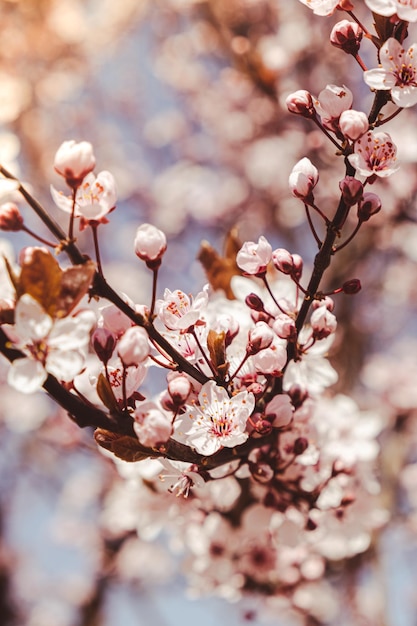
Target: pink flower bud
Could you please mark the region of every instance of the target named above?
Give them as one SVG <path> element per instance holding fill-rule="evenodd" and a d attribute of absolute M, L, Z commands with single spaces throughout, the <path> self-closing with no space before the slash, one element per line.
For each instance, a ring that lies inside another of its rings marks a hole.
<path fill-rule="evenodd" d="M 257 372 L 267 375 L 278 376 L 282 376 L 282 370 L 287 361 L 287 353 L 285 348 L 281 345 L 277 345 L 273 343 L 270 347 L 262 350 L 253 356 L 252 359 L 253 364 Z"/>
<path fill-rule="evenodd" d="M 300 437 L 295 440 L 293 447 L 293 451 L 295 455 L 299 455 L 303 454 L 308 447 L 309 445 L 308 439 L 304 437 Z"/>
<path fill-rule="evenodd" d="M 356 55 L 358 53 L 363 35 L 363 29 L 356 23 L 345 19 L 337 23 L 333 28 L 330 35 L 330 42 L 336 47 L 342 50 L 348 54 Z"/>
<path fill-rule="evenodd" d="M 358 219 L 362 222 L 369 220 L 371 216 L 379 212 L 382 205 L 379 196 L 375 194 L 370 192 L 365 192 L 363 196 L 359 202 L 357 211 Z"/>
<path fill-rule="evenodd" d="M 184 374 L 180 374 L 170 380 L 167 388 L 170 395 L 173 403 L 176 407 L 180 407 L 185 403 L 189 396 L 192 390 L 192 385 L 188 378 Z"/>
<path fill-rule="evenodd" d="M 117 352 L 125 367 L 137 365 L 145 360 L 149 356 L 150 348 L 148 336 L 146 332 L 142 327 L 134 326 L 127 329 L 119 341 L 117 348 Z"/>
<path fill-rule="evenodd" d="M 297 281 L 301 278 L 303 269 L 303 260 L 301 256 L 297 254 L 293 254 L 292 256 L 293 262 L 293 270 L 292 275 Z"/>
<path fill-rule="evenodd" d="M 17 232 L 22 228 L 24 221 L 19 209 L 15 203 L 11 202 L 8 202 L 0 206 L 0 230 Z"/>
<path fill-rule="evenodd" d="M 140 259 L 144 260 L 149 267 L 153 269 L 159 266 L 161 262 L 161 259 L 166 250 L 167 246 L 166 237 L 164 233 L 152 225 L 148 224 L 143 224 L 137 229 L 134 243 L 135 253 Z"/>
<path fill-rule="evenodd" d="M 294 383 L 288 391 L 288 394 L 291 400 L 291 402 L 295 409 L 297 409 L 302 406 L 302 405 L 308 396 L 308 392 L 299 385 Z"/>
<path fill-rule="evenodd" d="M 339 187 L 342 193 L 343 198 L 347 206 L 353 206 L 359 202 L 362 197 L 363 193 L 363 184 L 358 180 L 351 176 L 347 176 L 339 183 Z"/>
<path fill-rule="evenodd" d="M 300 198 L 308 203 L 313 203 L 313 196 L 312 192 L 318 181 L 319 177 L 318 170 L 306 156 L 293 167 L 289 177 L 289 187 L 293 195 Z"/>
<path fill-rule="evenodd" d="M 274 338 L 274 334 L 272 330 L 266 323 L 261 321 L 256 324 L 254 328 L 249 331 L 247 353 L 253 355 L 260 351 L 265 349 L 269 347 L 272 343 Z"/>
<path fill-rule="evenodd" d="M 361 284 L 359 279 L 353 279 L 346 281 L 342 286 L 342 292 L 348 295 L 353 295 L 357 293 L 361 290 Z"/>
<path fill-rule="evenodd" d="M 297 333 L 295 322 L 292 318 L 284 314 L 279 314 L 275 320 L 272 327 L 274 331 L 280 338 L 292 341 L 296 339 Z"/>
<path fill-rule="evenodd" d="M 78 143 L 73 140 L 63 142 L 56 153 L 54 161 L 54 167 L 56 171 L 66 179 L 66 183 L 72 188 L 78 188 L 85 177 L 88 173 L 92 172 L 96 164 L 91 143 L 84 141 Z"/>
<path fill-rule="evenodd" d="M 272 254 L 272 258 L 274 265 L 276 269 L 284 274 L 288 275 L 292 274 L 294 269 L 294 265 L 293 256 L 285 249 L 279 248 L 274 250 Z"/>
<path fill-rule="evenodd" d="M 170 417 L 166 414 L 153 402 L 149 401 L 140 404 L 135 410 L 133 414 L 134 418 L 134 430 L 141 444 L 147 447 L 154 448 L 166 442 L 172 434 L 172 426 Z"/>
<path fill-rule="evenodd" d="M 95 351 L 98 357 L 102 363 L 107 364 L 111 357 L 116 343 L 116 336 L 112 332 L 105 328 L 97 328 L 94 332 L 92 336 L 92 344 Z"/>
<path fill-rule="evenodd" d="M 364 112 L 349 109 L 342 112 L 339 119 L 339 127 L 345 137 L 353 141 L 355 141 L 368 131 L 369 127 L 368 118 Z"/>
<path fill-rule="evenodd" d="M 312 306 L 313 310 L 314 310 L 322 306 L 324 306 L 331 312 L 333 312 L 334 308 L 334 303 L 333 299 L 329 296 L 326 296 L 320 300 L 315 300 L 312 302 Z"/>
<path fill-rule="evenodd" d="M 337 325 L 336 317 L 329 311 L 325 305 L 322 305 L 315 309 L 312 314 L 310 320 L 311 327 L 313 331 L 313 335 L 314 339 L 320 340 L 325 338 L 335 332 Z"/>
<path fill-rule="evenodd" d="M 245 299 L 246 304 L 251 310 L 260 312 L 264 312 L 264 306 L 263 302 L 260 297 L 256 294 L 254 293 L 250 293 Z"/>
<path fill-rule="evenodd" d="M 289 95 L 286 99 L 286 104 L 288 111 L 292 113 L 301 115 L 307 118 L 313 118 L 316 114 L 314 106 L 313 99 L 311 95 L 308 91 L 304 90 L 299 90 Z"/>
<path fill-rule="evenodd" d="M 239 268 L 245 273 L 249 275 L 260 276 L 265 274 L 268 265 L 271 259 L 272 253 L 272 247 L 264 236 L 260 236 L 257 244 L 253 242 L 245 242 L 239 251 L 236 258 L 236 262 Z"/>

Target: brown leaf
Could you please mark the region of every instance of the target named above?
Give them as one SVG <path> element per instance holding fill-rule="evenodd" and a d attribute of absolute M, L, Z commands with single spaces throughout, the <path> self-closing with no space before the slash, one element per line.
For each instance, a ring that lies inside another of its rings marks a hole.
<path fill-rule="evenodd" d="M 215 368 L 217 373 L 224 379 L 228 369 L 228 364 L 226 360 L 226 344 L 225 346 L 226 335 L 224 331 L 218 333 L 214 330 L 210 330 L 207 339 L 207 345 L 209 350 L 211 362 Z"/>
<path fill-rule="evenodd" d="M 24 257 L 20 276 L 17 285 L 17 296 L 27 293 L 33 297 L 52 318 L 61 318 L 67 316 L 87 292 L 93 279 L 95 271 L 95 265 L 92 260 L 87 260 L 84 264 L 71 267 L 62 270 L 56 258 L 47 250 L 43 248 L 32 248 Z"/>
<path fill-rule="evenodd" d="M 223 290 L 228 299 L 234 299 L 234 295 L 231 286 L 231 281 L 234 276 L 242 274 L 236 264 L 236 255 L 241 246 L 234 229 L 227 236 L 225 244 L 225 256 L 220 256 L 217 252 L 208 242 L 204 241 L 202 243 L 197 257 L 203 266 L 210 284 L 214 290 Z"/>
<path fill-rule="evenodd" d="M 97 394 L 103 403 L 109 410 L 112 413 L 118 412 L 119 408 L 117 402 L 110 384 L 104 375 L 100 372 L 98 379 L 96 387 Z"/>
<path fill-rule="evenodd" d="M 95 439 L 98 445 L 112 452 L 115 456 L 128 462 L 136 462 L 153 456 L 152 451 L 142 446 L 136 438 L 125 435 L 121 435 L 113 432 L 98 428 L 94 434 Z"/>
<path fill-rule="evenodd" d="M 55 317 L 56 303 L 60 290 L 62 271 L 57 261 L 50 252 L 42 248 L 33 248 L 25 254 L 23 262 L 19 282 L 19 296 L 26 293 L 33 297 L 51 317 Z"/>
<path fill-rule="evenodd" d="M 56 304 L 56 317 L 64 317 L 68 315 L 88 291 L 94 276 L 96 268 L 95 264 L 92 260 L 88 260 L 84 264 L 70 267 L 63 270 L 61 280 L 61 289 Z"/>

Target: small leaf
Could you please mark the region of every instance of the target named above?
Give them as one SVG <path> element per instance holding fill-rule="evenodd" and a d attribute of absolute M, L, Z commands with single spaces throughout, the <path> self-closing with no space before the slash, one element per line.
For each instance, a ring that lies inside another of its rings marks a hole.
<path fill-rule="evenodd" d="M 208 242 L 203 241 L 197 258 L 203 266 L 210 284 L 214 290 L 223 290 L 228 299 L 234 299 L 234 295 L 231 286 L 231 281 L 234 275 L 242 275 L 236 263 L 236 255 L 241 246 L 233 229 L 227 236 L 225 244 L 225 255 L 223 258 Z"/>
<path fill-rule="evenodd" d="M 96 269 L 95 263 L 90 259 L 83 264 L 67 268 L 62 272 L 60 292 L 56 302 L 56 317 L 65 317 L 72 311 L 82 298 L 88 291 L 92 282 Z"/>
<path fill-rule="evenodd" d="M 24 257 L 19 281 L 18 296 L 27 293 L 33 297 L 51 317 L 55 317 L 56 303 L 60 291 L 62 271 L 57 261 L 50 252 L 42 248 L 31 248 Z"/>
<path fill-rule="evenodd" d="M 111 413 L 115 413 L 119 411 L 118 404 L 110 384 L 104 375 L 100 372 L 97 383 L 96 388 L 97 393 L 104 405 L 108 408 Z"/>
<path fill-rule="evenodd" d="M 135 462 L 155 456 L 152 451 L 142 446 L 136 438 L 125 435 L 121 435 L 113 432 L 98 428 L 94 433 L 94 437 L 98 445 L 112 452 L 115 456 L 128 462 Z"/>
<path fill-rule="evenodd" d="M 20 277 L 17 278 L 9 274 L 19 297 L 26 292 L 33 297 L 52 318 L 61 318 L 67 316 L 74 308 L 88 291 L 95 273 L 95 263 L 89 259 L 85 263 L 62 270 L 56 258 L 47 250 L 43 248 L 31 248 L 24 257 Z"/>
<path fill-rule="evenodd" d="M 224 379 L 228 369 L 228 364 L 226 360 L 226 347 L 225 343 L 226 337 L 226 333 L 223 331 L 219 333 L 213 330 L 210 330 L 207 338 L 207 345 L 209 350 L 211 362 L 218 373 Z"/>

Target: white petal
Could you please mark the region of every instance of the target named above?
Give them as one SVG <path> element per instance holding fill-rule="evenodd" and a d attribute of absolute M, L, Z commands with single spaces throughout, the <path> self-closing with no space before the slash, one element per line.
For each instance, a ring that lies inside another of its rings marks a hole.
<path fill-rule="evenodd" d="M 50 189 L 53 200 L 58 207 L 62 210 L 68 213 L 72 213 L 72 200 L 61 192 L 58 191 L 51 185 Z M 76 212 L 77 216 L 79 214 Z"/>
<path fill-rule="evenodd" d="M 15 317 L 15 328 L 16 332 L 20 338 L 38 340 L 45 338 L 51 330 L 53 323 L 51 318 L 43 309 L 40 304 L 29 295 L 25 293 L 19 300 L 16 306 Z"/>
<path fill-rule="evenodd" d="M 94 315 L 83 315 L 61 319 L 56 321 L 53 329 L 49 337 L 48 343 L 50 346 L 59 347 L 61 350 L 76 349 L 82 348 L 88 344 L 90 337 L 89 333 L 95 321 L 95 316 Z"/>
<path fill-rule="evenodd" d="M 417 103 L 417 88 L 413 86 L 410 85 L 402 87 L 398 86 L 392 88 L 391 95 L 394 103 L 403 108 L 411 107 Z"/>
<path fill-rule="evenodd" d="M 18 359 L 13 362 L 8 373 L 8 384 L 24 394 L 29 394 L 39 390 L 47 378 L 47 374 L 40 362 L 27 358 Z"/>
<path fill-rule="evenodd" d="M 46 365 L 46 370 L 60 380 L 67 382 L 72 381 L 81 370 L 84 363 L 84 359 L 80 352 L 75 351 L 63 351 L 53 350 L 48 355 Z"/>
<path fill-rule="evenodd" d="M 365 83 L 370 87 L 377 90 L 388 90 L 395 86 L 396 81 L 395 76 L 391 73 L 382 68 L 376 68 L 364 72 L 364 75 L 363 75 Z"/>

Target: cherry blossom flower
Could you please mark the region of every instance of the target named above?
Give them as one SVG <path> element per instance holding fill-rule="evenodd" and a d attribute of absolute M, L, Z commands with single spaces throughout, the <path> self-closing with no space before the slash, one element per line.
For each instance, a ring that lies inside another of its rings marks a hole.
<path fill-rule="evenodd" d="M 175 493 L 177 497 L 182 496 L 186 499 L 189 495 L 191 490 L 194 486 L 199 487 L 203 487 L 205 483 L 201 475 L 196 471 L 196 467 L 183 462 L 171 461 L 164 459 L 160 459 L 160 463 L 164 466 L 164 468 L 159 475 L 161 482 L 167 484 L 167 490 L 171 493 Z"/>
<path fill-rule="evenodd" d="M 367 85 L 376 90 L 391 90 L 391 96 L 394 103 L 403 108 L 410 107 L 417 103 L 417 65 L 414 55 L 417 44 L 414 44 L 406 51 L 400 43 L 395 38 L 389 38 L 383 45 L 380 50 L 380 67 L 373 69 L 364 72 L 364 79 Z"/>
<path fill-rule="evenodd" d="M 158 317 L 168 329 L 186 332 L 193 326 L 202 320 L 202 314 L 207 306 L 208 302 L 208 287 L 206 286 L 203 291 L 199 292 L 194 300 L 193 300 L 179 289 L 172 292 L 167 288 L 164 293 L 164 300 L 158 300 L 156 303 L 156 309 Z"/>
<path fill-rule="evenodd" d="M 18 301 L 15 311 L 15 325 L 9 334 L 14 344 L 26 354 L 26 358 L 16 359 L 9 368 L 8 379 L 9 384 L 23 393 L 31 393 L 39 389 L 47 378 L 48 374 L 52 374 L 61 381 L 70 382 L 82 369 L 84 362 L 83 350 L 89 342 L 89 332 L 95 321 L 95 317 L 92 312 L 86 311 L 76 316 L 53 320 L 30 295 L 24 294 Z"/>
<path fill-rule="evenodd" d="M 396 14 L 402 20 L 413 22 L 417 21 L 417 0 L 365 0 L 366 5 L 374 12 L 383 16 L 392 16 Z"/>
<path fill-rule="evenodd" d="M 312 396 L 320 393 L 326 388 L 336 383 L 338 379 L 338 374 L 326 357 L 329 349 L 333 342 L 335 335 L 331 334 L 326 338 L 315 343 L 299 361 L 291 361 L 288 365 L 284 377 L 284 390 L 288 390 L 294 385 L 298 385 L 303 389 L 307 390 Z M 309 339 L 310 332 L 306 327 L 300 333 L 299 340 L 301 344 L 305 344 Z"/>
<path fill-rule="evenodd" d="M 82 184 L 77 188 L 75 200 L 75 217 L 80 217 L 80 230 L 84 229 L 90 224 L 108 223 L 106 215 L 115 208 L 116 200 L 116 191 L 115 182 L 112 174 L 107 171 L 102 171 L 96 177 L 91 173 L 84 178 Z M 51 186 L 51 193 L 54 201 L 58 207 L 68 213 L 72 213 L 72 208 L 73 202 L 71 198 L 64 195 Z"/>
<path fill-rule="evenodd" d="M 173 437 L 178 440 L 186 443 L 202 454 L 209 455 L 213 454 L 222 447 L 232 447 L 244 443 L 247 439 L 246 423 L 254 408 L 255 402 L 253 394 L 243 390 L 231 398 L 223 387 L 219 387 L 214 381 L 209 381 L 202 386 L 198 399 L 198 403 L 191 407 L 175 421 L 175 431 Z"/>
<path fill-rule="evenodd" d="M 77 188 L 81 183 L 86 175 L 93 171 L 96 164 L 92 144 L 86 141 L 78 142 L 73 140 L 69 140 L 63 142 L 56 152 L 54 163 L 54 167 L 57 172 L 65 178 L 68 185 L 73 188 Z"/>
<path fill-rule="evenodd" d="M 342 112 L 351 108 L 353 100 L 353 93 L 345 86 L 340 86 L 328 84 L 325 89 L 320 92 L 316 104 L 317 110 L 321 117 L 323 122 L 329 125 L 333 122 L 339 119 Z"/>
<path fill-rule="evenodd" d="M 134 418 L 134 430 L 140 442 L 147 447 L 155 447 L 159 444 L 166 442 L 169 438 L 172 432 L 172 424 L 170 416 L 161 409 L 155 402 L 149 401 L 138 403 L 133 414 Z"/>
<path fill-rule="evenodd" d="M 357 170 L 358 174 L 367 177 L 374 175 L 384 178 L 398 170 L 398 166 L 395 165 L 396 159 L 396 147 L 388 133 L 376 131 L 369 131 L 355 142 L 354 151 L 348 158 L 352 166 Z"/>
<path fill-rule="evenodd" d="M 315 14 L 321 16 L 328 16 L 334 13 L 340 0 L 300 0 L 303 4 L 312 9 Z"/>
<path fill-rule="evenodd" d="M 254 242 L 245 242 L 239 251 L 236 258 L 236 262 L 239 268 L 243 270 L 246 274 L 255 276 L 266 273 L 267 266 L 271 260 L 272 256 L 272 248 L 271 246 L 264 236 L 260 236 L 257 244 Z"/>

